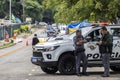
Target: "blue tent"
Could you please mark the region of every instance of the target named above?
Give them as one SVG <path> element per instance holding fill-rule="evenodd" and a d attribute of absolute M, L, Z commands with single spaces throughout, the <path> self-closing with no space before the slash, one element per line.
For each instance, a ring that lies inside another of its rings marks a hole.
<path fill-rule="evenodd" d="M 78 28 L 79 24 L 80 26 L 80 21 L 79 23 L 73 23 L 68 25 L 67 28 Z"/>
<path fill-rule="evenodd" d="M 88 28 L 91 24 L 89 22 L 85 21 L 82 22 L 69 24 L 67 27 L 66 32 L 67 33 L 71 33 L 78 29 L 83 27 L 87 27 L 88 25 Z"/>
<path fill-rule="evenodd" d="M 89 26 L 88 27 L 91 25 L 89 22 L 83 21 L 85 22 L 81 22 L 79 26 L 79 28 L 85 27 Z"/>
<path fill-rule="evenodd" d="M 67 26 L 67 29 L 72 28 L 81 28 L 87 26 L 88 26 L 92 25 L 88 22 L 84 21 L 84 22 L 79 23 L 81 22 L 78 23 L 70 24 Z"/>

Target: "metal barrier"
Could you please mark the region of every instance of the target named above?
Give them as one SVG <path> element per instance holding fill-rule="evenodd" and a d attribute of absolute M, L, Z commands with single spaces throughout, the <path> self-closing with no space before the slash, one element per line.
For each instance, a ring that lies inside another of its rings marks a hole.
<path fill-rule="evenodd" d="M 1 40 L 5 39 L 6 31 L 9 35 L 9 37 L 13 37 L 14 33 L 12 32 L 17 29 L 20 29 L 20 25 L 24 25 L 22 24 L 10 24 L 12 25 L 4 26 L 0 26 L 0 40 Z"/>
<path fill-rule="evenodd" d="M 5 35 L 4 36 L 5 32 L 4 33 L 5 30 L 3 26 L 0 26 L 0 40 L 4 39 L 4 37 Z"/>

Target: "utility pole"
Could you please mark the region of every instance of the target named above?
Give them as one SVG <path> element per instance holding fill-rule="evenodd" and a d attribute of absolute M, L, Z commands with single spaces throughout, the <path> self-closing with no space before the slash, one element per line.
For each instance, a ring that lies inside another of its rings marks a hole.
<path fill-rule="evenodd" d="M 22 19 L 23 17 L 23 22 L 25 22 L 25 18 L 26 18 L 25 14 L 25 10 L 26 2 L 25 0 L 21 0 L 21 1 L 23 8 L 23 14 Z"/>
<path fill-rule="evenodd" d="M 11 0 L 9 0 L 9 24 L 11 25 L 12 17 L 12 12 L 11 7 L 12 3 Z M 12 28 L 10 25 L 11 29 L 11 34 L 10 34 L 12 38 Z M 5 34 L 6 34 L 6 33 L 5 32 Z"/>

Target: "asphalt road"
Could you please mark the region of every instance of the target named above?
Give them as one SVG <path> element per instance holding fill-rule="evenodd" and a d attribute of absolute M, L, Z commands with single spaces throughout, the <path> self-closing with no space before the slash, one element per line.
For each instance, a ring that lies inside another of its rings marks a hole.
<path fill-rule="evenodd" d="M 6 56 L 0 58 L 0 80 L 120 80 L 120 75 L 119 73 L 115 73 L 111 71 L 111 77 L 107 78 L 103 78 L 100 76 L 103 72 L 103 68 L 99 67 L 95 68 L 96 67 L 90 68 L 88 68 L 88 73 L 89 71 L 90 76 L 83 76 L 79 77 L 75 75 L 62 75 L 58 73 L 60 72 L 58 72 L 55 74 L 54 75 L 46 74 L 43 72 L 41 70 L 39 66 L 34 65 L 30 62 L 30 58 L 32 55 L 32 50 L 31 46 L 26 46 L 28 47 L 24 47 L 19 50 L 12 53 Z"/>
<path fill-rule="evenodd" d="M 32 49 L 31 45 L 27 46 L 24 46 L 24 48 L 22 43 L 17 44 L 19 45 L 12 46 L 12 47 L 1 50 L 0 51 L 0 55 L 3 54 L 7 54 L 5 55 L 0 57 L 0 80 L 120 80 L 120 73 L 116 73 L 111 71 L 111 76 L 107 78 L 104 78 L 100 76 L 103 74 L 103 68 L 101 67 L 96 67 L 88 68 L 88 73 L 89 71 L 90 76 L 83 76 L 79 77 L 75 75 L 61 75 L 58 71 L 57 73 L 53 75 L 47 74 L 41 71 L 40 67 L 32 64 L 30 60 L 30 59 L 32 55 Z"/>

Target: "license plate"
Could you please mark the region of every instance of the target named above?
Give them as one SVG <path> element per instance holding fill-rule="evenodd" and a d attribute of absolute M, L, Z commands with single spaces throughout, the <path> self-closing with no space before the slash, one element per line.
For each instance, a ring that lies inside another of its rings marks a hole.
<path fill-rule="evenodd" d="M 32 61 L 33 62 L 37 62 L 37 59 L 33 58 Z"/>

